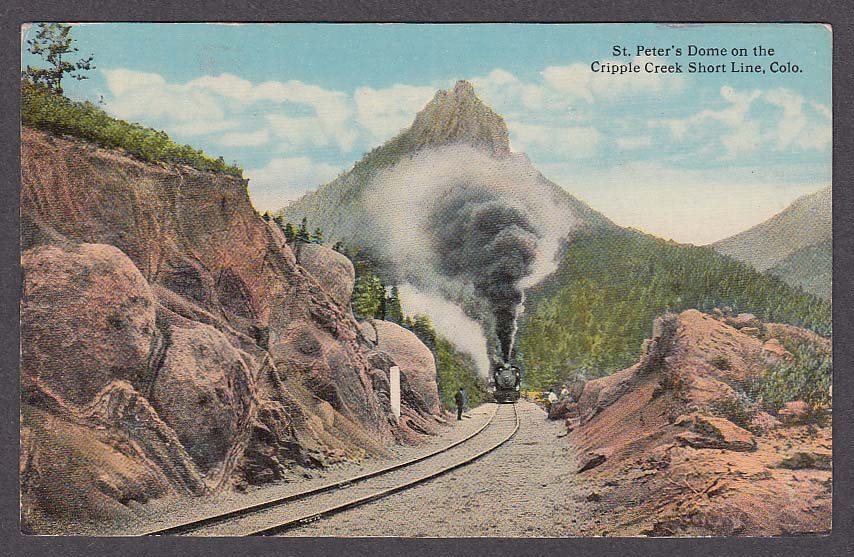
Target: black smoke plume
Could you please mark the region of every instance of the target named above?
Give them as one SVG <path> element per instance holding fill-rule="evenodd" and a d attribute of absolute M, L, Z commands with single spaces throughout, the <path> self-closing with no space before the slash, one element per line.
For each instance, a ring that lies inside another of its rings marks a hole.
<path fill-rule="evenodd" d="M 536 255 L 537 233 L 524 214 L 485 188 L 463 183 L 451 189 L 443 199 L 437 202 L 429 218 L 429 226 L 442 273 L 450 277 L 466 280 L 474 286 L 476 292 L 488 302 L 494 318 L 496 335 L 500 343 L 501 355 L 505 361 L 510 360 L 516 317 L 516 311 L 524 296 L 518 282 L 530 273 Z"/>

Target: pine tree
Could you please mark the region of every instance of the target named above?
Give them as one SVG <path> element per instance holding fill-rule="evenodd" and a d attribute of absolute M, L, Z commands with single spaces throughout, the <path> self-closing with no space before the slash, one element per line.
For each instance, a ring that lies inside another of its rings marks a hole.
<path fill-rule="evenodd" d="M 297 232 L 296 239 L 306 242 L 310 242 L 310 237 L 308 231 L 308 227 L 307 218 L 303 216 L 303 218 Z"/>
<path fill-rule="evenodd" d="M 285 224 L 283 231 L 285 237 L 288 242 L 293 242 L 296 237 L 297 233 L 295 228 L 292 223 L 289 222 Z"/>
<path fill-rule="evenodd" d="M 392 286 L 390 295 L 387 297 L 386 306 L 386 319 L 399 324 L 403 321 L 403 314 L 401 302 L 399 296 L 399 290 L 397 286 Z"/>
<path fill-rule="evenodd" d="M 422 314 L 418 314 L 414 318 L 411 329 L 428 348 L 434 349 L 436 344 L 436 334 L 432 324 L 432 322 L 428 316 Z"/>
<path fill-rule="evenodd" d="M 321 244 L 323 243 L 324 239 L 323 233 L 320 227 L 316 227 L 314 231 L 311 236 L 311 241 L 316 243 Z"/>
<path fill-rule="evenodd" d="M 385 295 L 385 287 L 383 287 L 383 294 L 380 299 L 380 303 L 378 313 L 376 317 L 381 320 L 386 320 L 387 314 L 387 305 L 388 299 Z"/>
<path fill-rule="evenodd" d="M 359 318 L 379 318 L 382 301 L 384 297 L 384 287 L 379 277 L 370 272 L 357 277 L 352 299 L 353 301 L 354 310 Z"/>
<path fill-rule="evenodd" d="M 45 86 L 50 92 L 60 95 L 64 93 L 61 85 L 63 77 L 71 77 L 78 80 L 84 80 L 89 78 L 81 72 L 96 68 L 92 64 L 93 56 L 72 62 L 62 59 L 80 51 L 73 45 L 74 41 L 70 34 L 72 26 L 59 23 L 39 23 L 36 37 L 27 41 L 29 52 L 39 56 L 49 64 L 49 68 L 37 68 L 28 65 L 22 76 L 33 84 Z"/>

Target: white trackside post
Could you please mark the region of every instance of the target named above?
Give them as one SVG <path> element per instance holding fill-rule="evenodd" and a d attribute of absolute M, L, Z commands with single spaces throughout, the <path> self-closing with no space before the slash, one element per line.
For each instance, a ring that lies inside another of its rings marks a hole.
<path fill-rule="evenodd" d="M 391 408 L 395 416 L 399 418 L 401 413 L 400 406 L 400 370 L 398 366 L 392 366 L 390 369 L 390 400 Z"/>

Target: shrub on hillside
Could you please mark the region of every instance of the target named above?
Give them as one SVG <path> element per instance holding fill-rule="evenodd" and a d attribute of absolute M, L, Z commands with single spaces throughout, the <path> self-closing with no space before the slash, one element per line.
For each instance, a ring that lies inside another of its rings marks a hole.
<path fill-rule="evenodd" d="M 725 418 L 737 425 L 748 430 L 752 429 L 752 421 L 761 408 L 751 397 L 748 393 L 739 390 L 735 390 L 734 395 L 712 404 L 712 412 Z"/>
<path fill-rule="evenodd" d="M 162 162 L 187 165 L 202 171 L 208 171 L 242 177 L 242 170 L 239 166 L 226 164 L 222 157 L 214 159 L 188 145 L 180 145 L 171 140 L 166 133 L 111 117 L 102 110 L 89 102 L 75 102 L 60 94 L 52 92 L 45 87 L 22 80 L 22 125 L 58 134 L 75 136 L 95 143 L 106 148 L 121 148 L 140 160 L 147 162 Z"/>
<path fill-rule="evenodd" d="M 809 342 L 798 342 L 790 340 L 784 343 L 795 358 L 788 361 L 783 361 L 769 368 L 763 377 L 759 393 L 763 406 L 776 413 L 787 402 L 801 400 L 809 404 L 815 412 L 831 404 L 830 390 L 832 383 L 832 355 L 828 350 Z"/>

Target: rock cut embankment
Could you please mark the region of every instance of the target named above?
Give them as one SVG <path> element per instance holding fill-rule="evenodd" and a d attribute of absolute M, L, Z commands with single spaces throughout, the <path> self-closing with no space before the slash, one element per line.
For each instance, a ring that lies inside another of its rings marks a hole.
<path fill-rule="evenodd" d="M 364 339 L 349 309 L 347 265 L 315 246 L 304 269 L 276 226 L 265 222 L 251 206 L 245 180 L 184 167 L 143 163 L 119 152 L 25 128 L 22 133 L 22 237 L 23 296 L 21 306 L 22 364 L 21 478 L 23 527 L 31 531 L 62 531 L 61 524 L 122 519 L 133 503 L 168 494 L 196 494 L 285 478 L 303 468 L 383 452 L 385 444 L 416 439 L 416 431 L 430 431 L 436 409 L 425 405 L 406 409 L 413 419 L 398 421 L 391 413 L 381 384 L 394 360 Z M 435 391 L 429 381 L 417 388 Z"/>

